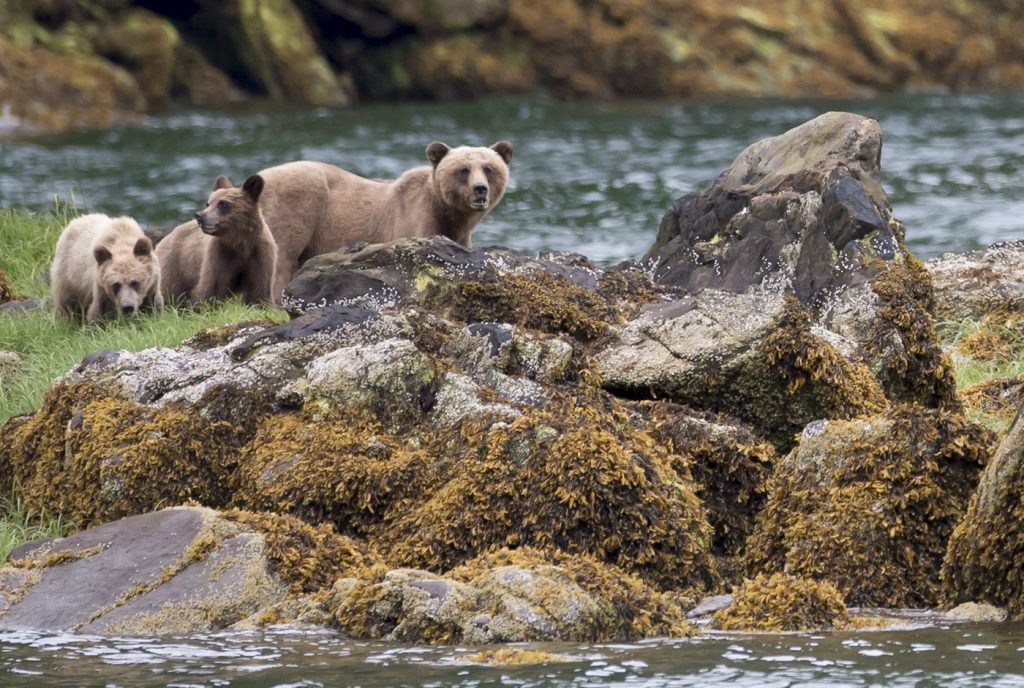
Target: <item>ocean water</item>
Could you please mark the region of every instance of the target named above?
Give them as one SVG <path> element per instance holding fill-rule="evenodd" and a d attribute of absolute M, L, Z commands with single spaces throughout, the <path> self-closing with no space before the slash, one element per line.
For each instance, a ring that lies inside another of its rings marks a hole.
<path fill-rule="evenodd" d="M 458 647 L 396 646 L 346 640 L 330 632 L 279 627 L 262 631 L 161 638 L 128 638 L 0 632 L 0 686 L 21 687 L 105 686 L 111 688 L 170 686 L 181 688 L 233 688 L 362 686 L 368 688 L 399 686 L 564 686 L 568 687 L 627 686 L 640 688 L 738 686 L 754 688 L 820 687 L 1017 688 L 1024 684 L 1024 626 L 1005 625 L 877 632 L 804 634 L 718 635 L 685 640 L 656 640 L 638 643 L 525 645 L 513 647 L 551 652 L 553 661 L 537 664 L 493 666 L 481 663 L 478 648 Z"/>
<path fill-rule="evenodd" d="M 0 143 L 0 206 L 46 207 L 59 197 L 86 209 L 133 216 L 148 225 L 175 225 L 203 206 L 214 177 L 225 173 L 237 183 L 259 169 L 290 160 L 313 159 L 333 163 L 367 177 L 390 178 L 425 162 L 424 147 L 434 138 L 455 145 L 488 145 L 504 137 L 515 144 L 511 186 L 505 199 L 473 233 L 477 245 L 499 244 L 530 252 L 549 249 L 578 251 L 605 265 L 641 256 L 653 242 L 663 211 L 680 195 L 707 187 L 749 143 L 775 135 L 829 110 L 847 110 L 879 118 L 884 132 L 883 180 L 897 216 L 906 223 L 910 246 L 922 256 L 985 246 L 992 242 L 1024 237 L 1024 199 L 1018 171 L 1024 167 L 1024 93 L 973 95 L 912 94 L 857 101 L 777 101 L 568 103 L 545 99 L 497 99 L 455 104 L 380 104 L 343 109 L 291 109 L 262 105 L 221 112 L 177 111 L 150 117 L 139 125 Z"/>

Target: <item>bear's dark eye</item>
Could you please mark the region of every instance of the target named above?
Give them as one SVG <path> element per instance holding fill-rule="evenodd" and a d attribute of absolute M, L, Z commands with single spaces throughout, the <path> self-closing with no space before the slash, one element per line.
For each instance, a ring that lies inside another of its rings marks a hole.
<path fill-rule="evenodd" d="M 226 201 L 219 201 L 217 205 L 218 211 L 222 213 L 227 213 L 231 208 L 230 204 Z"/>
<path fill-rule="evenodd" d="M 129 285 L 132 290 L 137 291 L 138 291 L 140 287 L 140 283 L 137 281 L 131 281 Z"/>
<path fill-rule="evenodd" d="M 460 171 L 460 175 L 463 177 L 468 177 L 470 171 L 469 168 L 462 168 Z"/>
<path fill-rule="evenodd" d="M 122 286 L 123 285 L 119 282 L 114 282 L 111 287 L 112 291 L 115 295 L 118 294 Z"/>
<path fill-rule="evenodd" d="M 493 171 L 491 167 L 489 166 L 484 166 L 483 168 L 484 174 L 490 177 Z"/>

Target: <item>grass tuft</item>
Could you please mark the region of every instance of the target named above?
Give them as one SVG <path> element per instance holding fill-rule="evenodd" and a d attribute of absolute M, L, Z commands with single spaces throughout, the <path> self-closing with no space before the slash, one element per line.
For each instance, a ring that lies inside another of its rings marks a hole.
<path fill-rule="evenodd" d="M 0 562 L 4 562 L 15 548 L 25 543 L 45 538 L 62 537 L 73 530 L 73 525 L 64 520 L 60 516 L 52 517 L 45 513 L 35 514 L 26 509 L 16 487 L 9 496 L 0 500 Z"/>

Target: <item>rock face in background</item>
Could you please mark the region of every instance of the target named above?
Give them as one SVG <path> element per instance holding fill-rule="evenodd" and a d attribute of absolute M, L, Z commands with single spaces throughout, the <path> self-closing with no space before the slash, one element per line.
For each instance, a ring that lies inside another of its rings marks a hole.
<path fill-rule="evenodd" d="M 729 3 L 681 0 L 641 2 L 558 0 L 540 5 L 530 0 L 251 0 L 167 2 L 76 2 L 29 0 L 0 6 L 0 113 L 6 106 L 22 126 L 48 130 L 108 125 L 175 100 L 207 105 L 234 99 L 243 92 L 308 103 L 343 104 L 354 98 L 464 98 L 490 94 L 546 92 L 562 97 L 671 97 L 743 95 L 860 96 L 909 88 L 991 89 L 1024 87 L 1024 12 L 1016 3 L 907 0 L 832 1 L 777 0 Z M 23 64 L 46 65 L 46 81 L 36 81 Z"/>

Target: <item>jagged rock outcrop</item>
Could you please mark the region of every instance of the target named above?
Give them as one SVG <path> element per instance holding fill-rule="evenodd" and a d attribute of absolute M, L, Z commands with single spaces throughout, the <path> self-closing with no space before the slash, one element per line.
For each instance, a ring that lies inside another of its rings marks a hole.
<path fill-rule="evenodd" d="M 711 406 L 750 422 L 781 445 L 816 413 L 818 417 L 847 417 L 880 409 L 872 374 L 888 401 L 958 409 L 951 363 L 936 338 L 930 278 L 920 262 L 904 247 L 902 227 L 895 221 L 880 182 L 881 131 L 876 121 L 848 113 L 827 113 L 785 133 L 753 144 L 706 190 L 678 199 L 663 219 L 656 242 L 644 260 L 657 281 L 690 295 L 671 304 L 653 306 L 620 332 L 620 340 L 598 355 L 599 367 L 609 387 L 625 394 L 664 396 L 690 405 L 694 396 L 710 399 Z M 736 371 L 754 366 L 767 371 L 785 359 L 783 381 L 768 371 L 752 377 Z M 794 394 L 806 384 L 812 407 L 802 409 Z M 795 329 L 782 343 L 779 332 Z M 849 380 L 853 386 L 844 390 L 839 380 Z M 768 403 L 743 400 L 745 394 Z M 782 381 L 786 389 L 771 390 Z"/>

